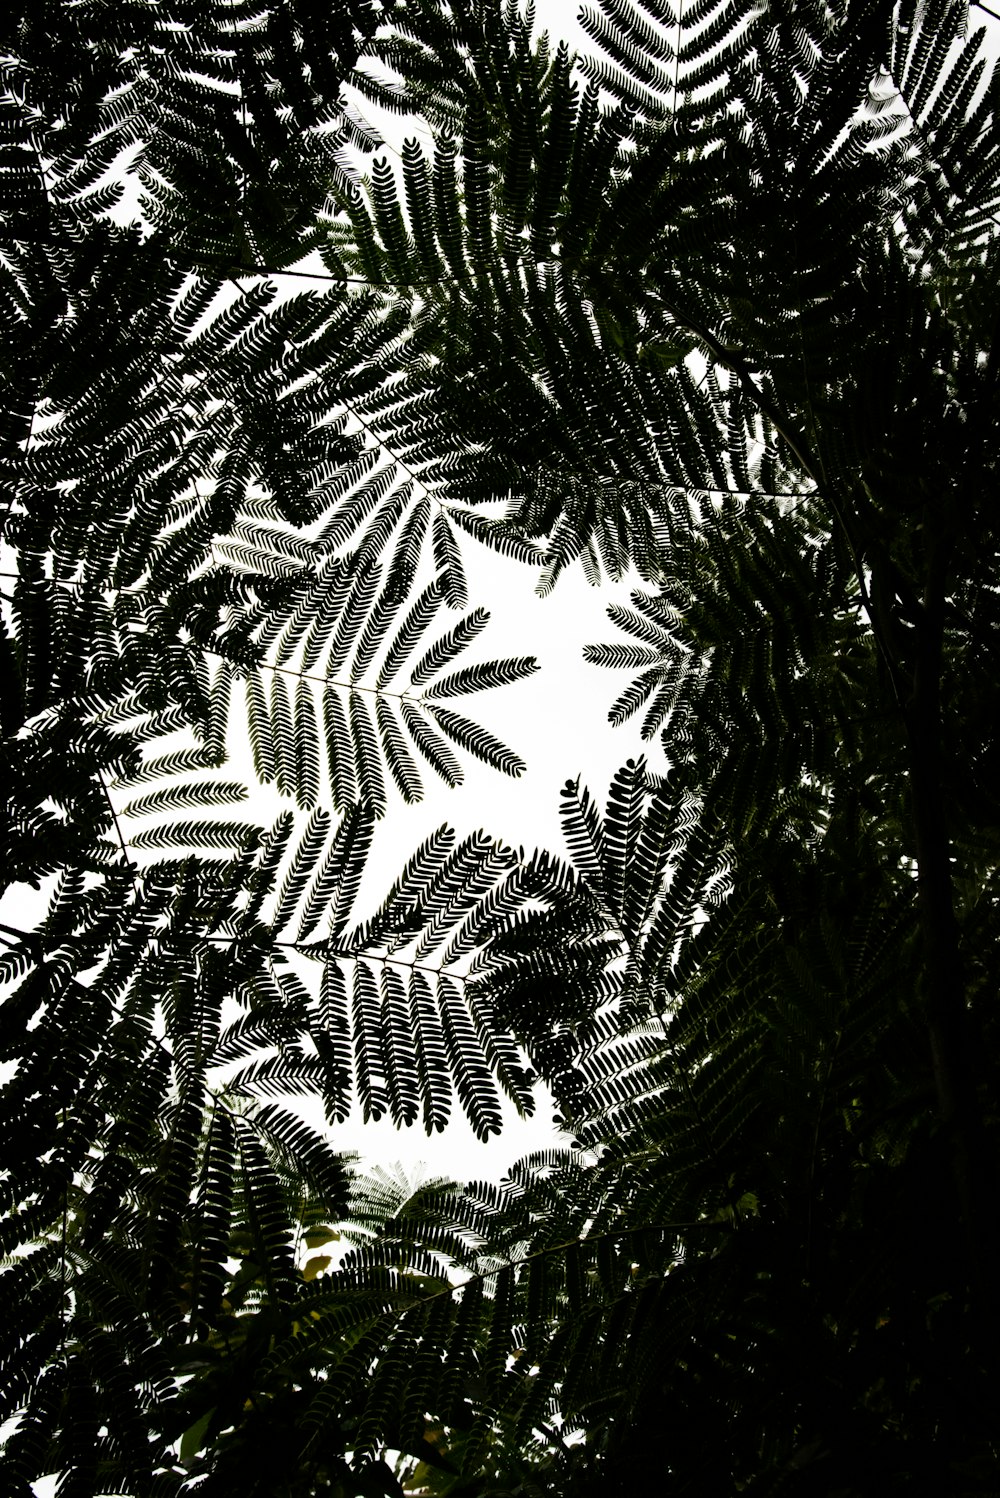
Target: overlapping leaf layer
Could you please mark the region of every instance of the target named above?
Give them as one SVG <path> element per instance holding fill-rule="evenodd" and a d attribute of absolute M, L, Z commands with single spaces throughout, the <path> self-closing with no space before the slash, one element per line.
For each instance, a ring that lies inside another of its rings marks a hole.
<path fill-rule="evenodd" d="M 18 1498 L 49 1473 L 66 1495 L 566 1494 L 984 1494 L 996 1490 L 1000 1309 L 991 1259 L 997 1231 L 997 570 L 999 92 L 991 49 L 957 0 L 746 5 L 742 0 L 600 0 L 581 15 L 595 50 L 579 60 L 495 0 L 52 2 L 15 9 L 2 46 L 0 304 L 4 335 L 2 707 L 5 877 L 45 913 L 0 929 L 3 1483 Z M 564 857 L 442 827 L 407 858 L 387 894 L 363 887 L 375 838 L 432 775 L 457 786 L 470 755 L 513 777 L 524 763 L 461 699 L 501 688 L 512 703 L 535 658 L 499 656 L 465 573 L 471 538 L 536 571 L 543 594 L 578 560 L 589 580 L 632 578 L 636 592 L 586 657 L 619 676 L 608 715 L 646 740 L 600 797 L 569 781 L 558 809 Z M 526 1117 L 544 1083 L 573 1146 L 526 1158 L 500 1183 L 409 1182 L 361 1170 L 335 1147 L 350 1110 L 438 1133 L 458 1111 L 483 1140 L 501 1129 L 503 1098 Z M 386 154 L 373 123 L 389 110 L 420 117 L 420 133 Z M 301 1098 L 319 1100 L 328 1128 L 303 1123 Z"/>

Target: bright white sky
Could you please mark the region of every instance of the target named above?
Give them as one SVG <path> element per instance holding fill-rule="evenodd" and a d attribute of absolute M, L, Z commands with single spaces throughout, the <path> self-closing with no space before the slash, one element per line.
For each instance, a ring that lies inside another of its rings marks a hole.
<path fill-rule="evenodd" d="M 602 803 L 612 774 L 626 759 L 644 751 L 657 769 L 664 764 L 660 745 L 642 746 L 635 725 L 610 730 L 606 711 L 630 675 L 594 667 L 582 661 L 581 645 L 617 636 L 604 611 L 613 598 L 624 600 L 634 583 L 599 589 L 589 587 L 578 564 L 562 575 L 552 596 L 539 600 L 534 591 L 536 576 L 463 535 L 459 538 L 468 573 L 470 606 L 483 605 L 492 615 L 491 625 L 477 643 L 476 657 L 536 655 L 542 669 L 527 681 L 474 697 L 461 709 L 498 734 L 527 761 L 527 773 L 515 782 L 462 753 L 465 784 L 452 791 L 426 775 L 427 800 L 410 808 L 394 797 L 377 836 L 363 892 L 377 900 L 416 845 L 445 820 L 462 835 L 481 827 L 510 845 L 528 850 L 539 845 L 564 854 L 558 823 L 558 793 L 565 780 L 580 775 Z M 418 1127 L 398 1132 L 389 1120 L 364 1126 L 359 1117 L 336 1132 L 338 1146 L 357 1150 L 374 1163 L 421 1166 L 429 1175 L 499 1178 L 516 1157 L 554 1142 L 550 1110 L 542 1096 L 537 1116 L 525 1124 L 510 1110 L 503 1134 L 484 1145 L 477 1141 L 460 1114 L 444 1133 L 428 1138 Z M 584 52 L 592 45 L 577 21 L 578 0 L 535 0 L 536 27 Z M 0 921 L 29 922 L 39 900 L 25 902 L 23 891 L 13 890 L 0 903 Z M 382 114 L 375 122 L 397 149 L 418 122 Z M 255 809 L 267 821 L 280 809 L 277 796 L 265 789 Z M 247 754 L 246 775 L 253 780 Z"/>
<path fill-rule="evenodd" d="M 643 752 L 658 768 L 664 761 L 658 745 L 644 746 L 631 724 L 613 731 L 607 723 L 608 709 L 630 675 L 592 666 L 582 660 L 582 645 L 620 636 L 604 613 L 611 600 L 625 601 L 639 580 L 598 589 L 588 585 L 578 564 L 562 574 L 552 595 L 542 600 L 534 592 L 538 574 L 492 552 L 463 534 L 459 537 L 468 576 L 470 606 L 485 606 L 493 617 L 482 639 L 481 657 L 535 655 L 542 669 L 526 681 L 468 699 L 461 710 L 499 735 L 527 761 L 527 771 L 518 781 L 502 776 L 463 753 L 464 784 L 457 789 L 427 785 L 427 800 L 411 808 L 395 799 L 379 831 L 364 888 L 375 898 L 385 890 L 412 849 L 445 820 L 462 836 L 481 827 L 513 847 L 544 847 L 567 857 L 558 822 L 559 791 L 566 780 L 580 775 L 602 805 L 612 775 L 627 759 Z M 539 1087 L 537 1115 L 523 1122 L 508 1103 L 503 1133 L 481 1144 L 459 1110 L 444 1132 L 428 1138 L 419 1126 L 398 1130 L 388 1118 L 364 1125 L 359 1114 L 335 1135 L 342 1148 L 355 1149 L 374 1164 L 400 1163 L 412 1177 L 448 1175 L 457 1179 L 500 1179 L 516 1159 L 559 1142 L 547 1093 Z M 591 43 L 576 21 L 577 0 L 535 0 L 537 27 L 581 52 Z M 377 124 L 397 147 L 413 127 L 380 114 Z"/>
<path fill-rule="evenodd" d="M 534 575 L 462 537 L 471 604 L 483 604 L 493 615 L 482 656 L 535 654 L 542 669 L 526 682 L 469 700 L 469 713 L 500 734 L 528 763 L 527 774 L 514 782 L 462 757 L 467 783 L 456 792 L 445 789 L 417 808 L 392 809 L 372 892 L 388 886 L 393 869 L 426 834 L 447 819 L 461 835 L 481 826 L 514 846 L 545 846 L 566 857 L 558 825 L 558 793 L 565 780 L 580 775 L 603 805 L 611 775 L 629 758 L 644 752 L 655 770 L 666 764 L 660 744 L 642 745 L 636 719 L 613 731 L 607 723 L 607 710 L 632 674 L 593 667 L 582 660 L 582 644 L 624 638 L 606 618 L 605 607 L 613 600 L 625 601 L 636 584 L 589 588 L 578 565 L 562 575 L 549 599 L 534 596 Z M 347 1129 L 343 1142 L 377 1163 L 400 1162 L 409 1170 L 459 1178 L 499 1178 L 520 1155 L 559 1142 L 545 1098 L 540 1095 L 538 1114 L 525 1124 L 509 1108 L 504 1133 L 481 1145 L 461 1116 L 442 1134 L 429 1139 L 417 1128 L 398 1132 L 388 1120 L 362 1127 L 359 1119 Z M 576 18 L 582 8 L 577 0 L 535 0 L 536 30 L 568 41 L 572 50 L 588 53 L 594 45 Z M 989 55 L 1000 55 L 1000 24 L 975 7 L 970 11 L 970 31 L 987 26 Z"/>
<path fill-rule="evenodd" d="M 520 754 L 529 768 L 518 781 L 501 775 L 461 751 L 464 784 L 451 791 L 430 772 L 423 776 L 427 800 L 409 808 L 395 795 L 378 829 L 362 892 L 377 902 L 416 846 L 446 820 L 463 836 L 481 827 L 514 848 L 544 847 L 566 856 L 558 825 L 559 791 L 566 780 L 580 775 L 602 803 L 612 774 L 627 758 L 643 751 L 636 730 L 608 728 L 607 710 L 629 675 L 593 667 L 582 661 L 582 645 L 617 636 L 604 611 L 614 597 L 624 602 L 636 582 L 598 589 L 588 585 L 578 564 L 562 574 L 553 593 L 544 600 L 535 595 L 536 572 L 500 556 L 462 533 L 458 534 L 469 582 L 469 607 L 487 607 L 492 622 L 463 661 L 511 656 L 537 656 L 541 669 L 525 681 L 470 698 L 458 708 L 494 732 Z M 410 1174 L 499 1179 L 515 1159 L 556 1142 L 548 1099 L 539 1089 L 537 1116 L 523 1123 L 509 1105 L 503 1134 L 484 1144 L 476 1139 L 456 1104 L 456 1118 L 443 1133 L 428 1138 L 419 1126 L 398 1131 L 388 1118 L 365 1126 L 358 1116 L 334 1132 L 337 1147 L 357 1151 L 373 1164 L 402 1164 Z M 576 0 L 537 0 L 537 27 L 581 50 L 587 39 L 575 22 Z M 0 898 L 0 921 L 30 927 L 42 912 L 41 896 L 16 886 Z M 379 113 L 376 123 L 396 150 L 417 122 Z M 269 823 L 283 805 L 273 788 L 262 788 L 246 811 Z M 230 770 L 254 783 L 248 748 L 235 745 Z M 299 1099 L 304 1115 L 321 1126 L 321 1111 Z M 663 762 L 658 746 L 647 746 L 647 754 L 657 765 Z M 300 280 L 288 289 L 304 289 Z"/>
<path fill-rule="evenodd" d="M 534 594 L 535 574 L 461 537 L 468 572 L 470 603 L 485 606 L 493 616 L 483 639 L 483 656 L 536 655 L 542 669 L 525 681 L 468 699 L 462 710 L 504 738 L 527 761 L 527 771 L 518 781 L 504 777 L 463 753 L 464 784 L 455 790 L 427 785 L 428 800 L 409 808 L 396 798 L 379 830 L 364 887 L 377 900 L 412 850 L 445 820 L 462 836 L 481 827 L 513 847 L 544 846 L 566 858 L 558 821 L 559 791 L 566 780 L 580 775 L 603 804 L 610 778 L 626 759 L 644 751 L 658 767 L 664 760 L 658 745 L 642 746 L 636 729 L 608 727 L 607 710 L 629 675 L 592 666 L 582 660 L 582 644 L 617 636 L 604 611 L 613 596 L 623 600 L 636 583 L 597 590 L 588 586 L 579 567 L 564 573 L 551 596 L 541 600 Z M 336 1134 L 340 1144 L 382 1164 L 397 1161 L 412 1169 L 420 1161 L 429 1175 L 499 1179 L 514 1160 L 535 1149 L 550 1147 L 555 1139 L 548 1102 L 539 1093 L 541 1107 L 533 1120 L 523 1123 L 510 1106 L 504 1133 L 480 1144 L 461 1115 L 441 1134 L 428 1138 L 419 1127 L 397 1131 L 388 1119 L 363 1126 L 359 1120 Z"/>

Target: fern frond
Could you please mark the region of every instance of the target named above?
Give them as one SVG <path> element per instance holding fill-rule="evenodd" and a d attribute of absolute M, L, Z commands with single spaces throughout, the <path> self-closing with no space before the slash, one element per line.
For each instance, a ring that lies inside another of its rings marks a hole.
<path fill-rule="evenodd" d="M 379 696 L 376 701 L 376 717 L 380 738 L 390 771 L 404 800 L 411 804 L 421 800 L 423 795 L 423 786 L 392 706 L 386 698 Z"/>
<path fill-rule="evenodd" d="M 410 675 L 410 688 L 421 685 L 445 666 L 467 647 L 488 624 L 490 616 L 486 610 L 479 608 L 470 613 L 439 640 L 423 655 Z"/>
<path fill-rule="evenodd" d="M 412 702 L 404 698 L 400 704 L 402 718 L 417 748 L 432 767 L 450 787 L 455 787 L 464 780 L 461 767 L 446 742 L 435 733 L 425 717 Z"/>
<path fill-rule="evenodd" d="M 453 712 L 429 703 L 428 708 L 437 724 L 455 741 L 486 763 L 506 774 L 513 776 L 520 776 L 526 768 L 525 762 L 513 751 L 479 725 Z"/>
<path fill-rule="evenodd" d="M 308 880 L 313 876 L 321 851 L 325 845 L 330 824 L 329 816 L 323 809 L 316 807 L 310 816 L 280 887 L 273 917 L 274 930 L 281 930 L 288 923 L 297 907 L 299 900 Z"/>
<path fill-rule="evenodd" d="M 488 662 L 462 668 L 431 684 L 424 693 L 425 698 L 460 695 L 472 691 L 478 691 L 509 684 L 530 675 L 539 668 L 535 657 L 527 657 Z"/>

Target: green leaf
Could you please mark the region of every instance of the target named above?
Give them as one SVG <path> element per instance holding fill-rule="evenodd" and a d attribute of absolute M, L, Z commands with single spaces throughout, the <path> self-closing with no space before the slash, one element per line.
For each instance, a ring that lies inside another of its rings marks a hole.
<path fill-rule="evenodd" d="M 182 1463 L 189 1463 L 201 1451 L 210 1425 L 216 1411 L 214 1406 L 208 1410 L 192 1425 L 184 1432 L 180 1440 L 179 1451 L 179 1458 Z"/>
<path fill-rule="evenodd" d="M 318 1225 L 307 1228 L 303 1235 L 303 1241 L 310 1250 L 318 1248 L 335 1241 L 340 1241 L 341 1233 L 324 1225 Z"/>

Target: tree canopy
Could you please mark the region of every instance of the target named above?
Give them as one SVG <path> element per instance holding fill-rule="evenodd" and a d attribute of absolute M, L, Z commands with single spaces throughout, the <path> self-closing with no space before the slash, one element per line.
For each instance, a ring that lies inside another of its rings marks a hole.
<path fill-rule="evenodd" d="M 982 26 L 955 0 L 598 0 L 583 11 L 587 56 L 537 36 L 530 12 L 485 0 L 32 0 L 3 22 L 0 289 L 4 336 L 2 697 L 5 881 L 45 891 L 44 917 L 1 932 L 2 1476 L 16 1498 L 49 1473 L 67 1497 L 245 1494 L 247 1498 L 749 1493 L 851 1498 L 928 1489 L 947 1497 L 997 1491 L 998 1291 L 998 579 L 1000 84 Z M 504 655 L 466 581 L 465 559 L 483 544 L 536 571 L 543 594 L 570 568 L 636 585 L 586 657 L 628 677 L 607 708 L 653 746 L 601 788 L 567 782 L 558 809 L 569 857 L 442 829 L 414 850 L 374 912 L 359 908 L 360 883 L 380 829 L 435 776 L 455 786 L 470 756 L 515 777 L 523 761 L 476 717 L 475 692 L 516 693 L 537 662 Z M 336 1127 L 351 1107 L 436 1132 L 460 1109 L 482 1139 L 500 1129 L 502 1096 L 527 1115 L 543 1081 L 576 1147 L 529 1156 L 498 1185 L 434 1181 L 411 1193 L 339 1155 Z M 229 752 L 244 741 L 284 809 L 270 826 Z M 416 116 L 421 131 L 387 153 L 365 111 Z M 330 1129 L 303 1124 L 293 1098 L 320 1098 Z"/>

